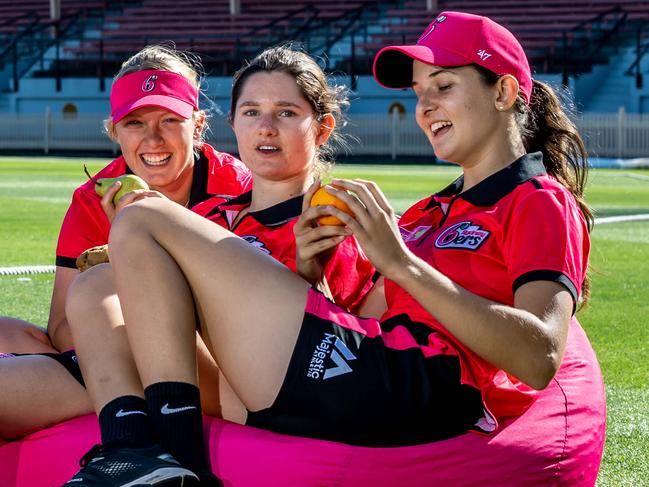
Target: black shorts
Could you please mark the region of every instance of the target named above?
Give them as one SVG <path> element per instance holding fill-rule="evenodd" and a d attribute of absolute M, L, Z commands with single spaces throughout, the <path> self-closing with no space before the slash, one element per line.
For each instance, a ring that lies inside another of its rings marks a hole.
<path fill-rule="evenodd" d="M 311 290 L 302 326 L 284 382 L 274 403 L 270 408 L 248 413 L 247 424 L 253 426 L 285 434 L 323 439 L 365 446 L 401 446 L 419 444 L 456 436 L 472 429 L 485 414 L 480 390 L 460 382 L 460 364 L 457 356 L 447 355 L 426 356 L 415 343 L 427 340 L 432 331 L 428 326 L 410 321 L 407 316 L 401 315 L 379 324 L 378 320 L 358 318 L 333 305 L 317 292 Z M 403 349 L 389 348 L 381 335 L 399 325 L 414 340 L 415 346 Z"/>
<path fill-rule="evenodd" d="M 19 356 L 45 356 L 51 358 L 61 364 L 72 377 L 84 387 L 86 386 L 80 370 L 75 350 L 72 349 L 67 351 L 59 353 L 34 353 L 30 354 L 26 353 L 22 354 L 18 353 L 14 354 L 6 354 L 18 357 Z"/>

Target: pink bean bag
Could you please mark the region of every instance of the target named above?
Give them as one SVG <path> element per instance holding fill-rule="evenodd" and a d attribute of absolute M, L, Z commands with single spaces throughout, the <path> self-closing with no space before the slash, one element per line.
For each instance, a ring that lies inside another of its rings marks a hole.
<path fill-rule="evenodd" d="M 503 422 L 499 431 L 491 437 L 470 433 L 444 441 L 412 447 L 392 448 L 369 448 L 281 435 L 208 417 L 203 418 L 213 470 L 229 486 L 366 486 L 496 485 L 511 486 L 594 486 L 604 445 L 605 421 L 605 400 L 601 375 L 594 353 L 581 327 L 573 319 L 563 364 L 556 377 L 527 412 L 518 418 Z M 61 485 L 78 470 L 78 460 L 92 445 L 99 442 L 98 424 L 94 414 L 67 421 L 19 440 L 0 444 L 0 484 L 4 487 L 48 487 Z"/>

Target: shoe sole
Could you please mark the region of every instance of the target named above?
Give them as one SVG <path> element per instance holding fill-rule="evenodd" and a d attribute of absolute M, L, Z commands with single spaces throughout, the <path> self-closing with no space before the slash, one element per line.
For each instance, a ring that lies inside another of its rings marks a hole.
<path fill-rule="evenodd" d="M 121 484 L 119 487 L 192 487 L 200 485 L 198 477 L 189 470 L 179 467 L 164 467 L 156 470 L 142 476 L 137 479 L 125 484 Z"/>
<path fill-rule="evenodd" d="M 151 487 L 152 485 L 155 487 L 198 487 L 200 484 L 199 480 L 192 477 L 188 477 L 181 479 L 175 478 L 161 481 L 161 483 L 152 484 L 148 483 L 142 484 L 136 484 L 129 487 Z"/>
<path fill-rule="evenodd" d="M 164 480 L 159 483 L 152 484 L 148 483 L 141 483 L 130 486 L 131 487 L 152 487 L 150 486 L 159 487 L 198 487 L 200 484 L 199 480 L 192 477 L 186 477 L 183 479 L 179 479 L 177 478 Z"/>

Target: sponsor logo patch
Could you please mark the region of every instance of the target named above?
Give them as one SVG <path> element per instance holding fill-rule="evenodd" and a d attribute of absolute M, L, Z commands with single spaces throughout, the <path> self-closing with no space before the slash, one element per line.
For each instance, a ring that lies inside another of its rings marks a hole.
<path fill-rule="evenodd" d="M 307 377 L 314 379 L 320 379 L 327 380 L 345 374 L 352 372 L 349 362 L 357 358 L 349 349 L 344 342 L 334 334 L 325 333 L 321 342 L 314 351 L 307 372 Z"/>
<path fill-rule="evenodd" d="M 435 242 L 435 247 L 440 249 L 451 248 L 458 248 L 472 250 L 477 250 L 486 240 L 490 236 L 491 232 L 485 230 L 469 221 L 465 221 L 453 225 L 443 231 L 437 238 Z"/>

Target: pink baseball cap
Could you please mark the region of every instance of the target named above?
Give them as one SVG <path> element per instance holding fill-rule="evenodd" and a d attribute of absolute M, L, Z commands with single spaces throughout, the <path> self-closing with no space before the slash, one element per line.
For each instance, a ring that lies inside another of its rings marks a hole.
<path fill-rule="evenodd" d="M 410 88 L 412 81 L 412 60 L 415 59 L 427 64 L 449 67 L 477 64 L 499 75 L 510 74 L 518 80 L 520 89 L 527 103 L 529 103 L 532 87 L 532 80 L 530 66 L 522 47 L 516 38 L 509 30 L 486 17 L 460 12 L 447 11 L 439 14 L 426 29 L 415 45 L 395 46 L 387 46 L 380 50 L 375 58 L 373 68 L 374 76 L 378 83 L 387 88 Z"/>
<path fill-rule="evenodd" d="M 191 118 L 193 111 L 198 109 L 198 89 L 193 85 L 182 75 L 168 71 L 160 70 L 143 70 L 122 76 L 113 83 L 110 96 L 112 122 L 116 123 L 131 112 L 139 108 L 149 106 L 157 106 L 170 111 L 186 119 Z"/>

